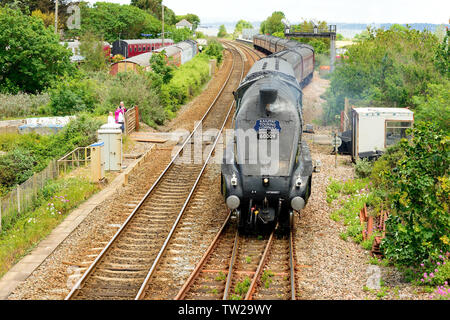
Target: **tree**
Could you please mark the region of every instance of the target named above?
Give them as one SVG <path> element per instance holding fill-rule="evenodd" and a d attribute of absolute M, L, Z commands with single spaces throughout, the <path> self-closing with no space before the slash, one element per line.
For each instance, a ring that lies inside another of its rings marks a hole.
<path fill-rule="evenodd" d="M 420 120 L 433 122 L 448 135 L 450 134 L 450 107 L 449 103 L 450 99 L 450 81 L 446 80 L 441 84 L 428 84 L 427 94 L 423 96 L 414 96 L 413 100 L 415 107 L 415 119 Z"/>
<path fill-rule="evenodd" d="M 347 53 L 348 59 L 344 59 L 331 76 L 330 88 L 326 92 L 327 105 L 325 113 L 328 121 L 332 119 L 344 109 L 344 98 L 358 99 L 369 106 L 390 107 L 415 107 L 413 96 L 422 96 L 426 94 L 430 83 L 442 83 L 443 75 L 436 70 L 435 59 L 435 53 L 439 45 L 437 38 L 428 31 L 420 31 L 412 29 L 397 29 L 387 30 L 379 29 L 377 30 L 367 30 L 368 34 L 367 38 L 349 47 Z"/>
<path fill-rule="evenodd" d="M 92 33 L 88 31 L 81 37 L 80 41 L 81 43 L 79 48 L 80 50 L 80 55 L 84 57 L 83 68 L 90 71 L 98 71 L 106 69 L 107 58 L 103 49 L 104 45 L 103 40 L 98 38 Z"/>
<path fill-rule="evenodd" d="M 174 27 L 169 27 L 168 30 L 170 32 L 168 37 L 172 39 L 175 43 L 189 39 L 192 39 L 193 37 L 193 33 L 190 29 L 186 28 L 182 28 L 178 29 Z"/>
<path fill-rule="evenodd" d="M 242 32 L 243 29 L 248 29 L 248 28 L 252 29 L 253 27 L 251 23 L 242 19 L 238 21 L 235 26 L 235 31 Z"/>
<path fill-rule="evenodd" d="M 242 30 L 245 29 L 252 29 L 253 27 L 251 23 L 247 21 L 241 19 L 236 23 L 235 28 L 233 34 L 234 37 L 238 37 L 239 34 L 242 34 Z"/>
<path fill-rule="evenodd" d="M 226 36 L 227 34 L 227 33 L 226 29 L 224 25 L 221 25 L 219 28 L 219 33 L 218 31 L 217 37 L 221 38 Z"/>
<path fill-rule="evenodd" d="M 43 13 L 41 10 L 37 9 L 38 10 L 34 10 L 31 15 L 34 17 L 37 17 L 41 19 L 46 27 L 53 26 L 54 26 L 55 20 L 55 16 L 54 12 L 47 13 Z M 58 28 L 60 28 L 64 27 L 64 24 L 59 19 L 58 24 Z"/>
<path fill-rule="evenodd" d="M 284 30 L 284 24 L 280 21 L 285 17 L 284 13 L 280 11 L 278 11 L 271 13 L 273 14 L 260 24 L 260 30 L 262 34 L 272 34 L 275 32 L 283 32 Z"/>
<path fill-rule="evenodd" d="M 172 79 L 174 71 L 175 70 L 173 66 L 167 64 L 165 57 L 165 50 L 164 50 L 157 54 L 152 54 L 150 60 L 150 64 L 152 71 L 152 79 L 154 83 L 152 84 L 155 88 L 159 87 L 163 84 L 166 84 Z"/>
<path fill-rule="evenodd" d="M 209 56 L 217 59 L 217 63 L 220 64 L 223 58 L 223 47 L 221 43 L 213 40 L 208 42 L 208 45 L 205 51 L 204 52 Z"/>
<path fill-rule="evenodd" d="M 329 38 L 305 38 L 299 37 L 301 38 L 294 38 L 292 39 L 300 42 L 309 44 L 309 45 L 313 46 L 316 54 L 329 54 L 330 40 Z M 326 21 L 317 21 L 319 22 L 307 21 L 306 20 L 301 23 L 296 25 L 291 25 L 291 31 L 302 32 L 313 32 L 315 25 L 319 31 L 327 31 L 328 27 Z"/>
<path fill-rule="evenodd" d="M 30 14 L 30 13 L 38 10 L 46 15 L 53 15 L 53 21 L 52 25 L 54 25 L 55 0 L 3 0 L 2 4 L 12 9 L 17 9 L 21 10 L 25 14 Z M 58 0 L 58 27 L 65 28 L 66 22 L 68 16 L 67 9 L 70 4 L 70 0 Z"/>
<path fill-rule="evenodd" d="M 41 19 L 23 14 L 21 11 L 7 8 L 0 8 L 0 48 L 4 48 L 7 50 L 0 50 L 0 92 L 16 93 L 20 91 L 31 93 L 39 92 L 45 89 L 64 75 L 73 73 L 75 70 L 70 61 L 72 52 L 59 44 L 58 37 L 51 29 L 47 29 Z"/>
<path fill-rule="evenodd" d="M 448 209 L 448 201 L 450 193 L 450 187 L 448 174 L 450 139 L 433 123 L 416 122 L 410 133 L 412 138 L 408 140 L 403 138 L 396 147 L 398 151 L 394 154 L 388 154 L 379 159 L 384 162 L 386 157 L 394 157 L 394 168 L 381 168 L 373 173 L 380 183 L 376 185 L 377 190 L 384 189 L 390 210 L 389 217 L 386 223 L 386 237 L 381 244 L 381 248 L 387 258 L 404 266 L 411 267 L 417 267 L 431 258 L 435 260 L 444 253 L 450 250 L 450 217 Z"/>
<path fill-rule="evenodd" d="M 102 36 L 105 41 L 112 42 L 118 39 L 133 39 L 141 37 L 141 33 L 152 34 L 154 38 L 158 38 L 162 28 L 160 21 L 149 13 L 135 6 L 129 5 L 122 5 L 114 3 L 96 2 L 92 8 L 85 5 L 80 7 L 82 24 L 81 25 L 82 33 L 89 31 L 98 36 Z"/>
<path fill-rule="evenodd" d="M 131 5 L 135 6 L 151 14 L 151 15 L 159 20 L 162 20 L 162 0 L 131 0 Z M 173 25 L 177 22 L 176 17 L 174 11 L 164 5 L 164 17 L 165 23 L 169 25 Z"/>
<path fill-rule="evenodd" d="M 437 68 L 441 74 L 447 77 L 447 79 L 450 79 L 450 47 L 448 41 L 449 43 L 450 35 L 450 30 L 447 29 L 445 34 L 444 35 L 441 43 L 437 49 L 436 48 L 435 59 L 435 64 Z"/>

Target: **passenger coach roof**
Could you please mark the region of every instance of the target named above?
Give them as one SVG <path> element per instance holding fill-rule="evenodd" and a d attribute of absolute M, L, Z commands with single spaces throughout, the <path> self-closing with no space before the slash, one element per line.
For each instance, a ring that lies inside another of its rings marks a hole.
<path fill-rule="evenodd" d="M 120 40 L 130 44 L 147 44 L 160 43 L 162 39 L 133 39 L 129 40 Z M 165 39 L 165 42 L 173 42 L 173 40 L 171 39 Z"/>
<path fill-rule="evenodd" d="M 150 65 L 150 59 L 152 55 L 152 52 L 146 52 L 148 53 L 144 53 L 121 61 L 123 61 L 130 62 L 139 64 L 141 66 L 145 67 Z"/>

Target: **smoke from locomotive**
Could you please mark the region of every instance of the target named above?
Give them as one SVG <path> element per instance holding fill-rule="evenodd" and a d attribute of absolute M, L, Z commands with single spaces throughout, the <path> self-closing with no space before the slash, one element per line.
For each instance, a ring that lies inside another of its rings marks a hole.
<path fill-rule="evenodd" d="M 257 35 L 254 39 L 255 48 L 275 53 L 256 62 L 235 92 L 236 110 L 234 117 L 234 140 L 227 145 L 222 164 L 221 189 L 227 205 L 237 215 L 240 232 L 258 232 L 265 229 L 272 229 L 278 222 L 282 228 L 289 229 L 292 225 L 294 211 L 300 211 L 306 204 L 310 195 L 313 166 L 308 146 L 302 139 L 302 97 L 301 84 L 305 84 L 311 79 L 314 65 L 314 52 L 312 47 L 293 41 L 267 36 Z"/>

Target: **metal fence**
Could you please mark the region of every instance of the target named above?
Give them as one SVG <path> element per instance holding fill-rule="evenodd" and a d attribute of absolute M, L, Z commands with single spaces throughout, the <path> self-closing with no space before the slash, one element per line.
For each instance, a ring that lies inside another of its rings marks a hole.
<path fill-rule="evenodd" d="M 5 196 L 0 199 L 0 231 L 3 224 L 7 224 L 17 216 L 31 208 L 35 199 L 36 199 L 38 193 L 44 186 L 47 181 L 53 179 L 57 178 L 58 174 L 57 163 L 54 159 L 45 169 L 40 172 L 35 174 L 27 180 L 15 188 Z"/>

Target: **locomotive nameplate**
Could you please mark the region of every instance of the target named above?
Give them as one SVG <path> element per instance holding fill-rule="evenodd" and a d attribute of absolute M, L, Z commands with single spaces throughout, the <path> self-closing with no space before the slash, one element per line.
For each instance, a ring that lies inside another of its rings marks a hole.
<path fill-rule="evenodd" d="M 258 119 L 255 124 L 254 128 L 257 133 L 257 138 L 263 140 L 274 140 L 278 139 L 278 135 L 281 130 L 281 127 L 279 121 L 274 119 L 266 118 L 261 118 L 263 119 Z"/>

